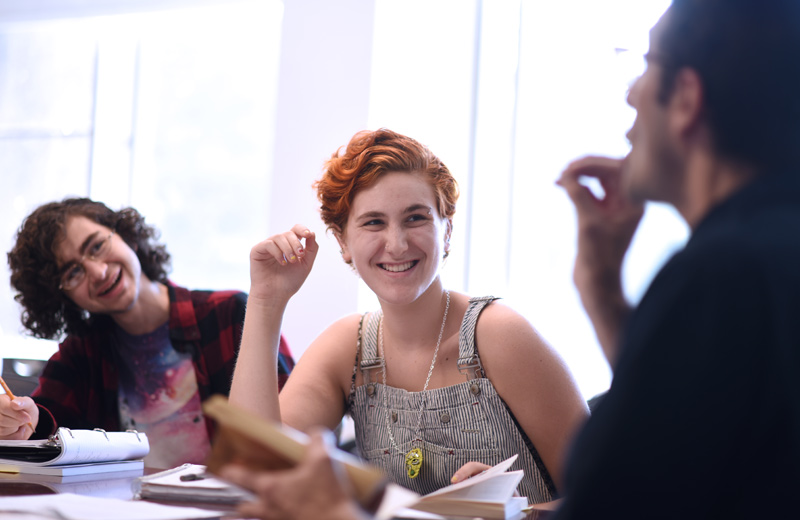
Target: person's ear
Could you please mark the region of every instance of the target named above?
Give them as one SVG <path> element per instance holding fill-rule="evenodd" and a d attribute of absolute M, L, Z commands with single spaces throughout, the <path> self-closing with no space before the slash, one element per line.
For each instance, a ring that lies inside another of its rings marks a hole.
<path fill-rule="evenodd" d="M 704 91 L 702 82 L 697 72 L 690 68 L 681 68 L 676 75 L 669 103 L 670 113 L 670 126 L 675 135 L 685 137 L 697 129 L 703 118 L 704 106 Z"/>
<path fill-rule="evenodd" d="M 453 221 L 451 217 L 447 219 L 444 241 L 444 256 L 445 258 L 449 255 L 450 251 L 450 243 L 453 226 Z"/>
<path fill-rule="evenodd" d="M 352 262 L 352 257 L 347 247 L 346 241 L 344 240 L 343 233 L 337 228 L 333 228 L 332 230 L 335 237 L 339 245 L 342 258 L 346 263 L 351 264 Z"/>

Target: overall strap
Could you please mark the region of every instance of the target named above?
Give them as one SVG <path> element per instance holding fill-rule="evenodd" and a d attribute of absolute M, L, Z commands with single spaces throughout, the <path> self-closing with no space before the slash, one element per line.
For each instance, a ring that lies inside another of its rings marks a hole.
<path fill-rule="evenodd" d="M 361 343 L 362 355 L 360 366 L 364 383 L 367 385 L 367 391 L 368 395 L 373 395 L 375 386 L 377 382 L 377 374 L 374 382 L 370 374 L 370 370 L 383 368 L 385 362 L 383 358 L 378 355 L 377 350 L 379 326 L 382 318 L 382 311 L 377 311 L 367 315 L 362 331 Z"/>
<path fill-rule="evenodd" d="M 475 342 L 475 331 L 479 315 L 485 306 L 499 298 L 492 296 L 486 296 L 484 297 L 474 297 L 469 300 L 469 304 L 462 323 L 459 335 L 459 350 L 458 367 L 460 372 L 466 376 L 468 380 L 485 377 L 483 369 Z"/>

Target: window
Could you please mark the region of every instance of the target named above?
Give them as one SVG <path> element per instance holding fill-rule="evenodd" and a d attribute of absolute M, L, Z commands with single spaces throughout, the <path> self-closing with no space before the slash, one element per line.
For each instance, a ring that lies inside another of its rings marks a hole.
<path fill-rule="evenodd" d="M 524 315 L 565 358 L 587 398 L 606 388 L 611 376 L 572 283 L 575 235 L 574 211 L 566 195 L 553 184 L 567 162 L 587 152 L 622 156 L 629 150 L 624 136 L 634 116 L 624 99 L 629 82 L 640 72 L 649 30 L 670 2 L 666 0 L 561 0 L 345 0 L 333 4 L 324 0 L 263 1 L 173 0 L 153 2 L 177 9 L 112 15 L 97 6 L 143 6 L 131 0 L 104 1 L 44 0 L 58 19 L 43 20 L 36 14 L 0 24 L 0 163 L 7 189 L 0 192 L 0 234 L 9 250 L 14 230 L 35 205 L 70 194 L 88 195 L 116 206 L 133 205 L 161 230 L 174 258 L 174 281 L 193 288 L 248 288 L 248 251 L 255 242 L 300 222 L 313 227 L 322 245 L 314 271 L 287 311 L 283 325 L 296 356 L 334 319 L 354 309 L 356 277 L 350 277 L 337 254 L 335 241 L 321 229 L 311 185 L 325 159 L 357 130 L 385 126 L 419 139 L 440 156 L 456 175 L 462 190 L 444 281 L 448 287 L 474 294 L 495 294 Z M 669 209 L 652 205 L 624 266 L 625 285 L 631 299 L 637 300 L 662 261 L 686 239 L 686 227 Z M 0 326 L 9 338 L 19 329 L 18 311 L 6 284 L 0 284 Z M 374 296 L 362 286 L 357 305 L 361 311 L 376 308 Z"/>
<path fill-rule="evenodd" d="M 0 128 L 0 162 L 5 188 L 0 194 L 0 231 L 5 252 L 12 248 L 14 235 L 23 218 L 39 204 L 69 196 L 87 196 L 105 202 L 114 209 L 132 205 L 159 229 L 172 254 L 174 282 L 196 288 L 248 288 L 248 250 L 264 235 L 269 190 L 280 35 L 283 6 L 279 0 L 232 2 L 162 2 L 156 12 L 130 12 L 136 2 L 117 2 L 118 14 L 99 16 L 99 2 L 57 2 L 48 10 L 24 13 L 0 25 Z M 46 357 L 55 349 L 54 343 L 20 339 L 19 311 L 7 284 L 0 284 L 0 333 L 5 333 L 3 357 Z"/>
<path fill-rule="evenodd" d="M 473 294 L 495 294 L 524 315 L 565 358 L 586 398 L 606 389 L 611 375 L 571 280 L 576 241 L 574 213 L 566 194 L 553 183 L 571 159 L 590 153 L 623 156 L 629 148 L 624 138 L 635 113 L 625 102 L 628 85 L 640 72 L 648 42 L 648 31 L 668 5 L 668 1 L 645 2 L 630 0 L 597 3 L 590 0 L 466 2 L 457 0 L 429 2 L 377 0 L 370 127 L 386 126 L 418 138 L 438 154 L 458 177 L 462 192 L 456 219 L 452 253 L 443 275 L 447 286 Z M 629 297 L 636 302 L 661 262 L 686 239 L 686 227 L 669 209 L 650 206 L 627 259 L 623 278 Z"/>

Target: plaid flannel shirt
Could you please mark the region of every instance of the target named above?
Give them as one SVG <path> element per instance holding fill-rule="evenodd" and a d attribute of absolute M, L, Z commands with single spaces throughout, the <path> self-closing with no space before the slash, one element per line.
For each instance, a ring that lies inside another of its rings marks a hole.
<path fill-rule="evenodd" d="M 113 321 L 107 316 L 96 316 L 90 332 L 83 336 L 68 336 L 46 365 L 39 380 L 39 385 L 31 394 L 39 407 L 40 415 L 37 431 L 32 438 L 45 438 L 61 426 L 78 429 L 101 428 L 112 432 L 121 429 L 118 402 L 118 374 Z M 168 289 L 170 302 L 169 333 L 172 344 L 178 352 L 191 352 L 201 401 L 215 394 L 228 395 L 243 328 L 247 294 L 239 291 L 191 291 L 170 283 Z M 278 381 L 281 389 L 295 364 L 285 338 L 281 335 L 278 364 Z M 206 419 L 210 439 L 214 437 L 211 421 Z"/>

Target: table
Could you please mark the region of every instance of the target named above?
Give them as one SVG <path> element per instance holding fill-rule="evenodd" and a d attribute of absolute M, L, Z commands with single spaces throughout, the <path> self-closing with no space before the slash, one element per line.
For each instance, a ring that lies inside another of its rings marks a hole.
<path fill-rule="evenodd" d="M 80 475 L 68 477 L 58 477 L 46 475 L 18 474 L 0 473 L 0 496 L 13 496 L 67 493 L 106 498 L 114 498 L 122 500 L 132 500 L 134 495 L 132 484 L 136 478 L 145 474 L 151 474 L 161 470 L 147 468 L 143 471 L 139 471 L 99 474 Z M 551 502 L 536 505 L 534 510 L 527 515 L 523 520 L 547 520 L 553 516 L 553 512 L 558 505 L 559 499 Z M 217 505 L 179 504 L 173 503 L 170 505 L 187 505 L 226 512 L 230 512 L 229 508 Z M 234 518 L 227 514 L 225 518 Z"/>

